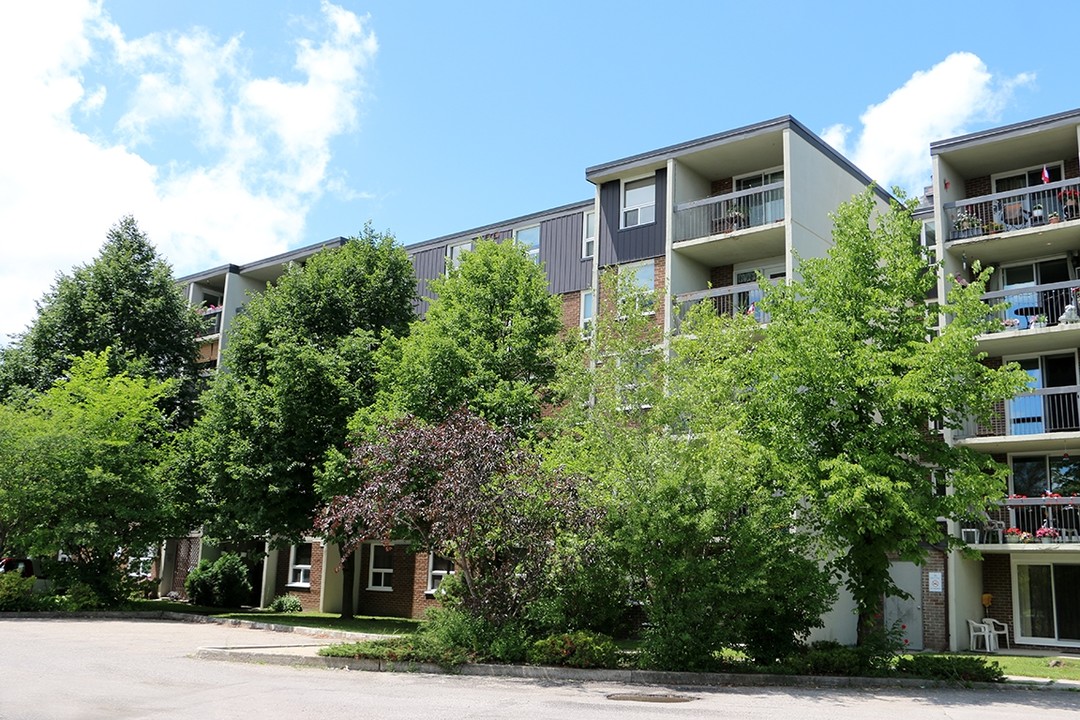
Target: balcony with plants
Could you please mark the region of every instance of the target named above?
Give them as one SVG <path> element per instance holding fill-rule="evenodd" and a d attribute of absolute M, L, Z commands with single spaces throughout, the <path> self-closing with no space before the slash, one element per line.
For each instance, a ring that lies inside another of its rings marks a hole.
<path fill-rule="evenodd" d="M 995 508 L 988 513 L 984 522 L 966 522 L 961 524 L 958 536 L 968 544 L 998 546 L 1003 550 L 1013 550 L 1024 549 L 1037 550 L 1049 545 L 1067 545 L 1069 549 L 1080 551 L 1080 497 L 1074 494 L 1047 493 L 1032 498 L 1018 493 L 1000 501 Z"/>
<path fill-rule="evenodd" d="M 784 181 L 780 180 L 766 185 L 676 204 L 673 213 L 673 242 L 677 244 L 684 241 L 727 235 L 782 224 L 784 220 Z"/>
<path fill-rule="evenodd" d="M 677 333 L 679 326 L 679 319 L 685 316 L 692 307 L 700 303 L 709 303 L 718 316 L 733 317 L 737 315 L 746 315 L 754 317 L 759 324 L 769 323 L 769 315 L 761 309 L 760 305 L 764 293 L 758 281 L 745 283 L 678 294 L 675 298 L 676 304 L 673 326 Z"/>
<path fill-rule="evenodd" d="M 975 197 L 943 205 L 947 243 L 982 238 L 1025 230 L 1049 230 L 1062 223 L 1070 223 L 1080 219 L 1080 179 L 1068 179 L 1062 181 Z"/>

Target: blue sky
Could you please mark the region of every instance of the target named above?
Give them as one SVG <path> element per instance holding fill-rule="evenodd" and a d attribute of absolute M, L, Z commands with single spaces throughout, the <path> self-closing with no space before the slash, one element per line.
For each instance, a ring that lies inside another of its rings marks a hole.
<path fill-rule="evenodd" d="M 883 183 L 917 190 L 929 182 L 929 141 L 1080 107 L 1076 60 L 1064 30 L 1080 22 L 1080 6 L 1062 2 L 1027 17 L 1015 3 L 774 3 L 478 2 L 188 0 L 182 3 L 5 0 L 0 7 L 0 87 L 7 110 L 0 118 L 0 276 L 0 338 L 23 329 L 58 273 L 94 259 L 110 226 L 125 214 L 133 214 L 180 275 L 229 262 L 242 263 L 336 236 L 354 234 L 369 220 L 407 244 L 591 197 L 584 167 L 790 113 Z"/>

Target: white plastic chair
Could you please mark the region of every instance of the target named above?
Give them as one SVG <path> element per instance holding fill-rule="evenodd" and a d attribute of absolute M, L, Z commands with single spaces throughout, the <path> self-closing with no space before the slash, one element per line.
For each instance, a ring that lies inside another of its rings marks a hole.
<path fill-rule="evenodd" d="M 982 638 L 985 652 L 991 652 L 992 644 L 994 641 L 994 635 L 989 625 L 968 619 L 967 621 L 969 628 L 969 648 L 972 652 L 977 651 L 977 639 Z"/>
<path fill-rule="evenodd" d="M 996 642 L 996 636 L 1004 636 L 1006 647 L 1010 648 L 1008 636 L 1009 631 L 1008 624 L 991 618 L 983 618 L 982 623 L 986 625 L 995 637 L 995 643 L 999 648 L 1001 644 Z"/>

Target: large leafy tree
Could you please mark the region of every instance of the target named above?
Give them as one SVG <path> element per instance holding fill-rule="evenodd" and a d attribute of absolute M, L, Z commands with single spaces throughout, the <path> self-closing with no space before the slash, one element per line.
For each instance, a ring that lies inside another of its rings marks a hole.
<path fill-rule="evenodd" d="M 243 315 L 236 317 L 223 358 L 225 370 L 217 375 L 204 395 L 202 415 L 184 444 L 190 455 L 176 460 L 176 468 L 199 477 L 211 533 L 229 540 L 271 536 L 292 540 L 311 531 L 319 497 L 313 485 L 315 473 L 329 451 L 344 447 L 348 418 L 374 398 L 375 376 L 373 354 L 387 338 L 405 332 L 413 316 L 411 306 L 416 286 L 410 261 L 391 235 L 373 232 L 370 226 L 340 248 L 317 253 L 302 266 L 292 266 L 277 283 L 250 300 Z"/>
<path fill-rule="evenodd" d="M 897 203 L 883 213 L 868 190 L 840 207 L 835 215 L 834 244 L 826 258 L 802 260 L 800 280 L 768 290 L 763 306 L 771 318 L 763 339 L 753 350 L 752 380 L 747 386 L 748 437 L 770 448 L 784 467 L 789 493 L 807 502 L 799 517 L 832 547 L 832 566 L 841 573 L 858 606 L 860 643 L 872 629 L 885 595 L 900 593 L 889 577 L 890 557 L 921 563 L 930 544 L 956 541 L 946 537 L 938 519 L 977 518 L 1005 489 L 1005 469 L 984 454 L 950 444 L 929 426 L 932 420 L 956 429 L 971 415 L 986 417 L 995 403 L 1022 389 L 1026 377 L 1014 367 L 993 369 L 979 362 L 976 337 L 989 328 L 990 311 L 982 301 L 988 270 L 968 285 L 954 284 L 942 307 L 927 301 L 937 276 L 919 242 L 920 228 L 907 206 Z M 939 334 L 939 313 L 950 319 Z"/>
<path fill-rule="evenodd" d="M 539 417 L 547 387 L 556 373 L 552 353 L 561 324 L 558 299 L 549 293 L 543 268 L 531 260 L 519 243 L 478 240 L 474 250 L 465 254 L 459 266 L 430 284 L 435 295 L 424 320 L 417 323 L 407 338 L 381 355 L 380 368 L 384 382 L 379 414 L 410 414 L 428 421 L 439 421 L 461 407 L 468 407 L 491 422 L 525 434 Z"/>
<path fill-rule="evenodd" d="M 175 379 L 180 383 L 171 397 L 171 409 L 180 413 L 177 419 L 184 423 L 191 419 L 196 393 L 196 341 L 204 322 L 187 303 L 173 279 L 169 265 L 161 258 L 134 219 L 128 215 L 111 228 L 97 258 L 61 277 L 38 304 L 38 317 L 3 355 L 0 365 L 0 397 L 11 397 L 20 387 L 41 391 L 66 374 L 75 358 L 87 352 L 102 352 L 108 347 L 111 369 L 159 380 Z"/>
<path fill-rule="evenodd" d="M 817 625 L 833 594 L 820 570 L 807 536 L 791 531 L 794 500 L 779 492 L 778 468 L 767 449 L 742 437 L 743 409 L 740 399 L 746 387 L 747 358 L 756 334 L 751 317 L 718 318 L 704 305 L 682 321 L 683 333 L 664 351 L 656 324 L 638 309 L 649 301 L 624 280 L 620 287 L 609 278 L 601 286 L 601 308 L 594 343 L 584 358 L 570 357 L 561 378 L 566 396 L 546 451 L 550 462 L 560 463 L 591 478 L 589 499 L 605 510 L 601 554 L 582 567 L 564 589 L 567 596 L 588 598 L 594 608 L 637 602 L 647 619 L 642 650 L 645 661 L 656 667 L 706 669 L 714 666 L 718 649 L 739 644 L 760 661 L 772 661 L 791 652 L 799 638 Z"/>
<path fill-rule="evenodd" d="M 176 492 L 156 474 L 165 435 L 165 419 L 158 402 L 169 390 L 168 383 L 113 372 L 108 352 L 73 359 L 66 376 L 43 393 L 0 406 L 0 544 L 5 553 L 54 559 L 61 553 L 70 560 L 60 567 L 94 590 L 100 602 L 107 604 L 124 599 L 126 571 L 123 564 L 129 556 L 137 557 L 177 528 Z"/>
<path fill-rule="evenodd" d="M 376 439 L 355 445 L 346 467 L 356 489 L 333 498 L 321 515 L 320 528 L 327 537 L 339 540 L 345 553 L 353 553 L 366 541 L 408 540 L 414 550 L 432 551 L 453 561 L 460 591 L 456 599 L 463 610 L 496 626 L 525 619 L 530 606 L 544 591 L 553 549 L 561 533 L 572 527 L 580 531 L 590 520 L 578 503 L 576 478 L 542 470 L 538 458 L 521 447 L 508 429 L 495 427 L 465 409 L 455 411 L 439 423 L 426 424 L 411 415 L 383 428 Z"/>

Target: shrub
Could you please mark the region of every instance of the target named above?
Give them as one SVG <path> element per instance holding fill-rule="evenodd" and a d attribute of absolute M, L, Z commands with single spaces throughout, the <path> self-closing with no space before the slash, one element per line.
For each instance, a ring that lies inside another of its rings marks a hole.
<path fill-rule="evenodd" d="M 33 595 L 34 577 L 23 578 L 17 573 L 10 573 L 0 573 L 0 611 L 8 612 L 19 611 L 32 611 L 38 608 L 37 598 Z"/>
<path fill-rule="evenodd" d="M 202 560 L 185 581 L 185 586 L 189 599 L 195 604 L 208 606 L 233 608 L 242 605 L 249 596 L 252 589 L 247 577 L 247 567 L 239 556 L 227 553 L 222 555 L 215 561 Z"/>
<path fill-rule="evenodd" d="M 535 664 L 567 666 L 585 668 L 602 667 L 611 668 L 617 665 L 617 648 L 611 638 L 601 634 L 581 631 L 572 633 L 553 635 L 533 643 L 529 653 L 529 661 Z"/>
<path fill-rule="evenodd" d="M 966 682 L 1004 682 L 1004 674 L 999 663 L 982 657 L 950 655 L 915 655 L 898 658 L 896 669 L 898 673 L 920 678 Z"/>
<path fill-rule="evenodd" d="M 302 611 L 302 605 L 300 599 L 292 595 L 282 595 L 274 598 L 270 604 L 268 609 L 272 612 L 281 613 L 297 613 Z"/>
<path fill-rule="evenodd" d="M 863 649 L 842 645 L 834 641 L 817 641 L 807 648 L 801 653 L 791 656 L 782 664 L 781 669 L 792 674 L 841 676 L 850 677 L 876 674 L 871 668 L 872 664 L 868 659 L 870 653 Z"/>

